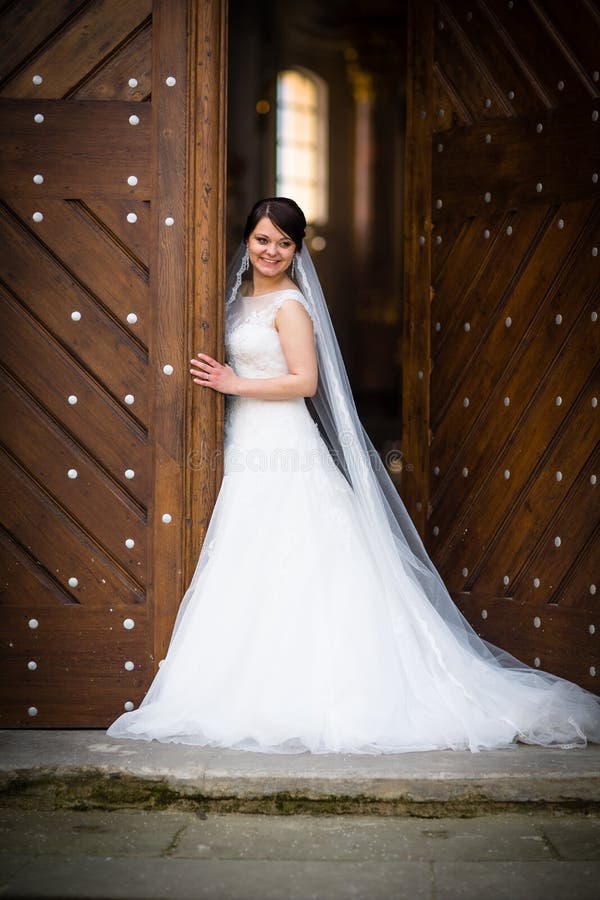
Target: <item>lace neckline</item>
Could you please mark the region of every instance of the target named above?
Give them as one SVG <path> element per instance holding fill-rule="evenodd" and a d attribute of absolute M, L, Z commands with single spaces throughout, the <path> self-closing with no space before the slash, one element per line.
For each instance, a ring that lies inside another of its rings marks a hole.
<path fill-rule="evenodd" d="M 294 287 L 289 287 L 291 288 L 286 288 L 269 291 L 263 293 L 258 295 L 246 295 L 241 293 L 240 291 L 239 295 L 242 299 L 247 300 L 256 300 L 260 299 L 264 297 L 271 296 L 276 294 L 293 292 L 296 293 L 301 293 L 298 288 Z"/>

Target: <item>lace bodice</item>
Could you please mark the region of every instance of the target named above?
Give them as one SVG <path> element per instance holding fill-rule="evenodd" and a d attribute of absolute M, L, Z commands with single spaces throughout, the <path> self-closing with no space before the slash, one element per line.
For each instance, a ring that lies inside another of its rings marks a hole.
<path fill-rule="evenodd" d="M 296 289 L 285 289 L 253 297 L 244 297 L 240 293 L 228 311 L 225 338 L 226 359 L 240 377 L 275 377 L 288 374 L 288 369 L 275 324 L 275 316 L 278 310 L 285 301 L 290 299 L 299 302 L 309 311 L 307 302 L 301 292 Z"/>

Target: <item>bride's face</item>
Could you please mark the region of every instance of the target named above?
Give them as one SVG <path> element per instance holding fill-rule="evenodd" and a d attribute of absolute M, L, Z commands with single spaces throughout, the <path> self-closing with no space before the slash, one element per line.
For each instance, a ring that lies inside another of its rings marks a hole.
<path fill-rule="evenodd" d="M 295 244 L 290 238 L 277 228 L 269 218 L 265 217 L 260 220 L 248 239 L 249 258 L 253 268 L 261 274 L 269 278 L 281 276 L 287 269 L 291 265 L 295 250 Z"/>

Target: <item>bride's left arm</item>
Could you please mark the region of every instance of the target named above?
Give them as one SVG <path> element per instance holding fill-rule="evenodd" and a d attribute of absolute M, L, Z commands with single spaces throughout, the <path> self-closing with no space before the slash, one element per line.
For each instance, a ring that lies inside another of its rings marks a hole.
<path fill-rule="evenodd" d="M 314 396 L 317 387 L 318 371 L 313 327 L 310 317 L 302 305 L 296 301 L 285 301 L 278 310 L 275 321 L 289 374 L 268 378 L 246 378 L 238 376 L 230 365 L 223 365 L 210 356 L 200 353 L 191 362 L 191 372 L 194 383 L 228 394 L 272 400 Z"/>

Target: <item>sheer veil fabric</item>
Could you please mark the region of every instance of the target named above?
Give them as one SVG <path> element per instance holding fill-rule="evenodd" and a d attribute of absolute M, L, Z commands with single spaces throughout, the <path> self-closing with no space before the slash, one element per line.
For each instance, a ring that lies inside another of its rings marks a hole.
<path fill-rule="evenodd" d="M 107 731 L 108 735 L 280 753 L 321 752 L 379 753 L 442 748 L 478 750 L 514 746 L 516 741 L 566 749 L 600 741 L 600 698 L 567 680 L 525 664 L 503 650 L 481 639 L 454 604 L 359 417 L 321 286 L 306 245 L 295 256 L 296 291 L 275 292 L 301 301 L 313 320 L 319 371 L 318 391 L 308 404 L 315 422 L 311 422 L 304 401 L 256 401 L 246 398 L 235 404 L 237 419 L 250 433 L 264 422 L 278 430 L 283 419 L 274 419 L 279 410 L 302 440 L 316 429 L 335 477 L 323 476 L 318 464 L 302 485 L 292 477 L 265 485 L 249 476 L 225 478 L 195 571 L 176 616 L 168 654 L 138 709 L 122 714 Z M 319 487 L 338 495 L 354 555 L 348 560 L 319 517 Z M 243 302 L 240 288 L 247 265 L 246 244 L 241 242 L 229 266 L 226 296 L 227 331 L 233 334 Z M 282 506 L 275 495 L 289 489 L 287 526 L 293 532 L 286 544 L 285 522 L 270 531 L 276 546 L 263 548 L 255 513 L 277 520 Z M 291 596 L 283 596 L 270 571 L 262 567 L 263 550 L 271 558 L 284 552 L 296 580 L 282 580 Z M 333 567 L 301 556 L 317 544 L 333 556 Z M 237 565 L 255 581 L 255 590 L 245 595 L 240 575 L 231 582 L 230 573 Z M 276 332 L 263 332 L 264 346 L 275 352 Z M 224 640 L 222 654 L 211 645 Z M 221 556 L 210 551 L 220 540 Z M 239 517 L 248 516 L 236 533 Z M 298 516 L 289 507 L 298 503 Z M 315 629 L 328 631 L 324 639 Z"/>
<path fill-rule="evenodd" d="M 515 737 L 524 742 L 569 748 L 600 740 L 600 698 L 562 678 L 527 665 L 504 650 L 480 638 L 454 603 L 441 577 L 427 553 L 420 536 L 364 427 L 360 421 L 341 353 L 318 276 L 308 249 L 304 242 L 301 252 L 296 254 L 295 279 L 308 305 L 316 334 L 319 374 L 318 390 L 311 402 L 333 457 L 350 482 L 366 526 L 364 531 L 385 583 L 391 616 L 400 637 L 405 629 L 406 578 L 415 587 L 411 594 L 415 614 L 449 680 L 456 678 L 447 649 L 453 645 L 458 658 L 471 660 L 473 679 L 483 670 L 495 669 L 510 687 L 521 685 L 536 706 L 541 697 L 536 721 L 531 723 L 527 733 L 515 722 Z M 227 307 L 234 301 L 241 284 L 245 245 L 241 242 L 228 268 Z M 452 640 L 437 647 L 440 622 Z"/>

